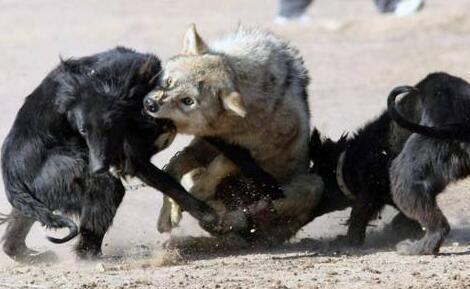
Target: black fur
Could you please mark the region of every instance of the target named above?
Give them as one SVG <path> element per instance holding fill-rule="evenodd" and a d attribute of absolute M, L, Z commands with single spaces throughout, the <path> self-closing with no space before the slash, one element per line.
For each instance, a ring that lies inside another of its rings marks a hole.
<path fill-rule="evenodd" d="M 388 114 L 384 112 L 376 119 L 366 125 L 350 136 L 344 135 L 336 142 L 329 139 L 322 139 L 318 131 L 314 130 L 311 137 L 311 158 L 314 164 L 313 169 L 324 179 L 325 189 L 321 202 L 312 213 L 312 218 L 319 216 L 332 211 L 344 209 L 348 207 L 352 207 L 346 240 L 351 245 L 362 245 L 365 239 L 366 229 L 370 221 L 376 217 L 386 204 L 395 206 L 390 193 L 389 170 L 392 161 L 400 152 L 410 133 L 399 127 L 393 122 Z M 346 152 L 343 168 L 343 177 L 347 186 L 355 196 L 355 201 L 348 198 L 339 188 L 336 177 L 337 164 L 340 154 Z M 415 114 L 414 110 L 420 108 L 415 98 L 407 97 L 398 103 L 407 116 Z"/>
<path fill-rule="evenodd" d="M 413 92 L 414 93 L 420 94 L 419 90 L 410 86 L 401 86 L 394 89 L 390 94 L 388 101 L 388 111 L 393 120 L 402 127 L 412 132 L 421 134 L 421 135 L 438 139 L 451 140 L 457 140 L 466 142 L 470 142 L 470 126 L 466 123 L 457 123 L 449 120 L 449 115 L 442 115 L 454 111 L 460 111 L 460 113 L 468 108 L 466 103 L 459 101 L 448 101 L 448 98 L 453 96 L 456 92 L 440 90 L 436 88 L 439 93 L 423 99 L 423 107 L 436 106 L 436 103 L 444 105 L 438 109 L 444 112 L 431 112 L 431 115 L 438 116 L 437 114 L 441 114 L 440 119 L 444 118 L 446 123 L 438 127 L 434 127 L 423 125 L 409 121 L 401 116 L 401 114 L 395 106 L 395 100 L 400 94 Z M 454 103 L 458 106 L 456 107 L 448 109 Z M 450 86 L 457 89 L 457 86 Z M 444 110 L 450 110 L 447 112 Z"/>
<path fill-rule="evenodd" d="M 100 254 L 101 240 L 110 225 L 124 194 L 124 189 L 120 181 L 107 173 L 96 175 L 91 174 L 89 170 L 101 172 L 114 159 L 103 154 L 104 150 L 118 150 L 119 127 L 113 130 L 111 135 L 114 139 L 101 137 L 101 131 L 108 129 L 110 124 L 129 108 L 127 102 L 121 101 L 128 97 L 130 73 L 137 68 L 137 62 L 152 61 L 156 73 L 161 68 L 158 59 L 132 52 L 123 48 L 118 48 L 101 54 L 76 60 L 66 60 L 61 62 L 26 99 L 24 104 L 19 111 L 12 127 L 2 146 L 2 169 L 6 195 L 13 208 L 4 239 L 4 251 L 11 257 L 28 260 L 33 255 L 26 247 L 24 240 L 34 220 L 38 221 L 43 225 L 50 228 L 69 227 L 69 235 L 62 239 L 48 237 L 50 241 L 58 243 L 65 242 L 75 237 L 79 232 L 76 224 L 69 218 L 53 213 L 56 209 L 66 214 L 80 216 L 80 231 L 81 239 L 76 249 L 79 254 Z M 102 111 L 114 112 L 102 115 Z"/>
<path fill-rule="evenodd" d="M 436 202 L 436 196 L 444 190 L 448 184 L 470 175 L 470 147 L 469 140 L 470 132 L 468 128 L 470 124 L 470 84 L 460 78 L 444 73 L 435 73 L 429 75 L 414 88 L 396 89 L 389 95 L 389 108 L 390 114 L 395 121 L 413 133 L 406 141 L 402 150 L 392 163 L 390 171 L 390 176 L 393 200 L 401 211 L 411 218 L 419 222 L 426 230 L 425 236 L 416 242 L 408 240 L 398 244 L 397 248 L 400 253 L 407 254 L 433 254 L 438 253 L 441 245 L 450 230 L 449 224 Z M 395 106 L 395 99 L 398 94 L 411 91 L 404 97 L 413 97 L 419 99 L 421 103 L 421 108 L 413 119 L 404 115 Z"/>

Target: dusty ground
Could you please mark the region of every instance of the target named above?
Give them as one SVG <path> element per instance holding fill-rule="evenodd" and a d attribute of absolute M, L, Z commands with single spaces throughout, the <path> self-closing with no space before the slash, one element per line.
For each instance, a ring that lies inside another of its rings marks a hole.
<path fill-rule="evenodd" d="M 164 59 L 180 50 L 182 34 L 189 23 L 196 22 L 202 34 L 210 38 L 234 28 L 238 22 L 266 27 L 292 41 L 303 53 L 313 80 L 309 90 L 313 115 L 312 123 L 332 137 L 337 137 L 343 131 L 357 128 L 383 110 L 387 93 L 394 85 L 413 84 L 432 71 L 445 70 L 470 80 L 470 35 L 469 0 L 429 0 L 426 9 L 416 17 L 402 18 L 378 15 L 369 0 L 319 0 L 310 12 L 312 23 L 274 26 L 275 0 L 202 1 L 198 0 L 174 1 L 167 0 L 151 1 L 25 1 L 1 0 L 0 5 L 0 98 L 3 102 L 0 108 L 0 140 L 6 134 L 23 99 L 57 62 L 59 56 L 82 56 L 121 44 L 156 53 Z M 129 255 L 126 259 L 92 264 L 76 262 L 71 251 L 71 244 L 55 246 L 47 242 L 41 227 L 35 227 L 28 240 L 30 246 L 41 249 L 52 249 L 60 254 L 61 260 L 58 264 L 27 266 L 15 264 L 0 252 L 0 288 L 347 288 L 470 288 L 470 183 L 464 181 L 452 187 L 440 200 L 454 230 L 438 257 L 404 257 L 394 254 L 392 245 L 399 236 L 382 229 L 384 221 L 377 222 L 364 250 L 351 252 L 328 247 L 328 239 L 344 232 L 347 212 L 332 213 L 309 224 L 292 244 L 266 251 L 248 251 L 221 248 L 210 242 L 203 242 L 189 250 L 181 247 L 177 250 L 164 251 L 160 244 L 169 237 L 156 233 L 156 221 L 161 195 L 149 189 L 129 192 L 106 239 L 105 252 L 109 255 Z M 179 234 L 197 236 L 203 233 L 187 216 Z M 179 137 L 177 145 L 154 160 L 159 164 L 165 163 L 170 155 L 188 141 Z M 0 211 L 8 211 L 9 205 L 0 193 Z M 389 219 L 390 212 L 385 214 L 383 220 Z"/>

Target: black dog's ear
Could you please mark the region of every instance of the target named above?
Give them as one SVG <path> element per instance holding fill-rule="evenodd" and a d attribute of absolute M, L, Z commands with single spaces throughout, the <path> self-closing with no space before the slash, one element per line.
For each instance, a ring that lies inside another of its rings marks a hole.
<path fill-rule="evenodd" d="M 77 74 L 81 73 L 82 67 L 82 62 L 81 62 L 78 60 L 72 58 L 64 59 L 61 55 L 60 58 L 60 65 L 61 65 L 64 72 L 69 73 Z"/>
<path fill-rule="evenodd" d="M 157 57 L 153 56 L 149 56 L 144 63 L 138 62 L 134 63 L 130 73 L 127 78 L 126 87 L 128 88 L 129 94 L 126 95 L 126 97 L 131 98 L 138 94 L 141 90 L 151 90 L 156 84 L 159 74 L 161 70 L 160 62 Z"/>
<path fill-rule="evenodd" d="M 319 131 L 315 128 L 312 132 L 310 140 L 310 157 L 311 161 L 313 161 L 317 160 L 321 150 L 322 146 L 322 141 L 321 136 Z"/>
<path fill-rule="evenodd" d="M 62 114 L 67 112 L 73 105 L 76 101 L 76 95 L 80 94 L 79 90 L 80 86 L 80 79 L 79 75 L 74 74 L 70 73 L 63 73 L 57 81 L 59 86 L 55 92 L 56 96 L 54 102 L 57 108 L 57 111 Z"/>
<path fill-rule="evenodd" d="M 57 111 L 61 114 L 63 114 L 70 110 L 70 109 L 73 105 L 75 101 L 75 97 L 69 95 L 65 95 L 61 94 L 63 95 L 58 95 L 57 100 L 56 98 L 55 104 L 57 108 Z"/>
<path fill-rule="evenodd" d="M 313 129 L 310 140 L 309 149 L 309 154 L 310 158 L 311 166 L 310 168 L 311 172 L 315 172 L 318 173 L 318 167 L 317 163 L 322 161 L 320 159 L 322 152 L 322 148 L 323 144 L 320 133 L 317 129 Z"/>

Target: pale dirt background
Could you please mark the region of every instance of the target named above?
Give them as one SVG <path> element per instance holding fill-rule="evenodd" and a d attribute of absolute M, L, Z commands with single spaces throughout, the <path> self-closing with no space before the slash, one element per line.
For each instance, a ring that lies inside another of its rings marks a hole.
<path fill-rule="evenodd" d="M 309 89 L 313 116 L 312 123 L 329 136 L 338 137 L 343 131 L 356 129 L 384 110 L 387 93 L 396 85 L 413 84 L 432 71 L 443 70 L 470 79 L 470 0 L 428 0 L 426 9 L 416 17 L 400 18 L 378 14 L 369 0 L 318 0 L 309 12 L 311 23 L 280 26 L 273 24 L 276 8 L 275 0 L 218 0 L 90 1 L 33 1 L 0 0 L 0 140 L 5 136 L 22 101 L 57 63 L 59 56 L 82 56 L 107 49 L 119 44 L 158 54 L 163 60 L 180 50 L 182 36 L 189 23 L 196 22 L 200 31 L 208 40 L 235 28 L 238 23 L 263 26 L 292 41 L 304 56 L 313 81 Z M 156 233 L 156 220 L 162 195 L 149 189 L 129 192 L 106 239 L 105 253 L 112 255 L 129 255 L 133 257 L 120 262 L 88 263 L 76 262 L 71 252 L 72 244 L 53 245 L 45 240 L 43 230 L 37 225 L 28 239 L 31 248 L 52 249 L 60 254 L 61 260 L 58 264 L 29 266 L 15 264 L 0 252 L 0 288 L 470 288 L 470 203 L 469 182 L 462 181 L 441 198 L 441 203 L 452 224 L 453 230 L 440 257 L 404 257 L 396 255 L 390 245 L 400 235 L 381 231 L 383 222 L 377 222 L 376 233 L 371 234 L 365 249 L 353 252 L 346 250 L 328 250 L 328 239 L 345 232 L 344 222 L 349 211 L 336 213 L 316 220 L 299 233 L 297 240 L 308 237 L 307 241 L 263 252 L 224 250 L 211 243 L 204 243 L 198 252 L 183 250 L 163 251 L 160 244 L 169 237 Z M 200 235 L 202 230 L 187 216 L 178 235 Z M 173 147 L 156 158 L 156 164 L 164 164 L 172 154 L 188 141 L 180 137 Z M 7 212 L 10 206 L 0 193 L 0 212 Z M 154 257 L 141 257 L 151 252 Z M 383 219 L 389 219 L 390 212 Z"/>

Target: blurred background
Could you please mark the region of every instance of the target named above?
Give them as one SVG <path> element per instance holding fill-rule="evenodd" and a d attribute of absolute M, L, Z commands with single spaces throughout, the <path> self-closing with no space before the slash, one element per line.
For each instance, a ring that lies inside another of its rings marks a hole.
<path fill-rule="evenodd" d="M 58 62 L 59 57 L 79 57 L 122 45 L 157 54 L 163 61 L 181 50 L 183 34 L 190 23 L 196 23 L 199 31 L 208 42 L 221 34 L 234 30 L 239 23 L 259 26 L 271 30 L 292 42 L 302 52 L 312 80 L 309 90 L 313 125 L 330 137 L 337 138 L 342 132 L 356 129 L 383 111 L 385 107 L 387 94 L 394 86 L 415 83 L 433 71 L 446 71 L 470 80 L 470 0 L 428 0 L 423 10 L 413 16 L 401 17 L 390 14 L 381 14 L 370 0 L 316 0 L 306 13 L 308 19 L 281 24 L 275 23 L 279 4 L 274 0 L 187 0 L 181 1 L 167 0 L 139 1 L 105 0 L 98 1 L 84 0 L 61 1 L 57 0 L 0 0 L 0 125 L 0 141 L 6 135 L 23 100 Z M 122 253 L 139 244 L 154 245 L 168 237 L 156 233 L 156 223 L 161 201 L 161 194 L 148 188 L 129 192 L 106 239 L 105 253 Z M 469 216 L 470 206 L 461 200 L 470 198 L 468 183 L 464 182 L 450 189 L 459 193 L 445 195 L 441 201 L 455 229 L 450 241 L 460 240 L 463 234 L 470 231 Z M 340 212 L 315 221 L 299 233 L 299 237 L 329 237 L 345 231 L 345 227 L 340 224 L 346 220 L 347 212 Z M 47 242 L 41 227 L 35 226 L 27 242 L 34 248 L 52 248 L 70 256 L 71 243 L 58 246 Z M 161 166 L 188 141 L 188 137 L 178 137 L 173 146 L 155 158 L 155 163 Z M 186 217 L 178 234 L 202 234 L 197 226 L 189 217 Z M 0 212 L 9 212 L 9 206 L 4 194 L 0 192 Z M 11 264 L 6 256 L 0 253 L 0 265 Z M 0 235 L 4 228 L 0 227 Z"/>

